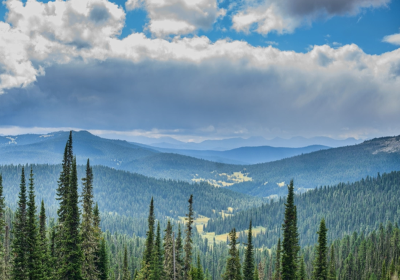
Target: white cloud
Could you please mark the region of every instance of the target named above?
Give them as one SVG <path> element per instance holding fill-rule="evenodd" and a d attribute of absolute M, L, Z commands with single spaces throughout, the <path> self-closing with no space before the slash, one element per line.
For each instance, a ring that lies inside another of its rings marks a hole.
<path fill-rule="evenodd" d="M 199 29 L 209 29 L 218 18 L 224 16 L 226 12 L 223 8 L 219 10 L 217 0 L 128 0 L 125 5 L 128 11 L 138 8 L 143 7 L 147 10 L 150 21 L 148 28 L 155 35 L 159 37 L 164 37 L 173 34 L 185 34 L 192 33 Z"/>
<path fill-rule="evenodd" d="M 391 43 L 392 44 L 396 45 L 400 45 L 400 33 L 396 33 L 398 34 L 394 34 L 392 35 L 386 36 L 383 38 L 383 42 Z"/>
<path fill-rule="evenodd" d="M 232 19 L 233 23 L 232 28 L 238 31 L 248 32 L 253 31 L 262 34 L 267 34 L 274 31 L 280 34 L 293 32 L 298 27 L 303 24 L 309 24 L 314 20 L 318 18 L 328 18 L 339 15 L 355 15 L 365 8 L 374 8 L 384 6 L 391 0 L 321 0 L 317 1 L 313 0 L 263 0 L 259 1 L 249 0 L 244 0 L 244 3 Z"/>

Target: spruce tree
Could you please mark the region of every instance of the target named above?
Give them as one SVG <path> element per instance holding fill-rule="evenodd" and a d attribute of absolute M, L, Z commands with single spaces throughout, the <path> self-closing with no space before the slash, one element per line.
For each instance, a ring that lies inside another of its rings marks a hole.
<path fill-rule="evenodd" d="M 154 205 L 153 198 L 151 198 L 148 221 L 148 228 L 144 254 L 143 261 L 145 265 L 150 265 L 150 264 L 152 260 L 153 249 L 154 241 L 154 230 L 155 222 Z"/>
<path fill-rule="evenodd" d="M 26 185 L 24 167 L 22 167 L 22 170 L 18 205 L 15 215 L 13 230 L 12 232 L 14 237 L 12 241 L 12 253 L 14 257 L 12 260 L 12 264 L 11 277 L 14 280 L 28 280 L 28 266 L 27 257 L 28 259 L 26 248 L 28 247 L 27 234 L 27 206 Z"/>
<path fill-rule="evenodd" d="M 26 235 L 27 245 L 26 249 L 27 257 L 27 265 L 28 279 L 33 280 L 40 279 L 43 274 L 42 267 L 40 264 L 40 258 L 38 229 L 36 217 L 36 209 L 34 187 L 34 178 L 32 168 L 30 172 L 29 183 L 29 187 L 27 207 L 27 222 Z"/>
<path fill-rule="evenodd" d="M 229 254 L 226 265 L 226 270 L 224 274 L 222 276 L 223 280 L 242 280 L 241 267 L 240 260 L 238 255 L 237 244 L 236 234 L 236 230 L 234 227 L 230 233 L 229 232 L 230 245 Z"/>
<path fill-rule="evenodd" d="M 283 232 L 282 253 L 282 280 L 292 280 L 296 278 L 297 272 L 297 259 L 299 248 L 299 244 L 297 228 L 297 214 L 296 207 L 294 203 L 294 190 L 293 181 L 292 179 L 288 187 L 288 192 L 287 201 L 285 205 L 285 211 L 284 222 L 282 225 Z"/>
<path fill-rule="evenodd" d="M 128 258 L 127 251 L 127 247 L 125 246 L 124 250 L 123 267 L 123 273 L 122 280 L 130 280 L 130 273 L 128 265 Z"/>
<path fill-rule="evenodd" d="M 66 240 L 62 243 L 61 254 L 63 256 L 61 266 L 59 270 L 59 279 L 64 280 L 82 280 L 82 269 L 81 271 L 83 256 L 81 246 L 81 239 L 79 231 L 80 223 L 80 211 L 78 205 L 79 200 L 78 189 L 78 182 L 76 164 L 76 158 L 74 158 L 72 164 L 71 173 L 69 177 L 70 179 L 68 195 L 65 221 L 63 222 L 64 232 L 63 238 Z"/>
<path fill-rule="evenodd" d="M 99 274 L 98 275 L 98 279 L 103 280 L 107 280 L 108 278 L 109 268 L 109 264 L 107 251 L 106 242 L 104 238 L 101 238 L 99 250 L 98 260 L 96 263 L 96 267 Z"/>
<path fill-rule="evenodd" d="M 158 221 L 156 235 L 153 251 L 152 262 L 150 266 L 150 280 L 159 280 L 163 278 L 163 256 L 160 231 L 160 224 Z"/>
<path fill-rule="evenodd" d="M 166 230 L 165 228 L 164 243 L 164 260 L 163 265 L 164 275 L 164 279 L 169 280 L 173 280 L 174 278 L 174 258 L 173 260 L 174 254 L 173 250 L 174 248 L 173 243 L 172 228 L 170 220 L 168 220 Z"/>
<path fill-rule="evenodd" d="M 315 280 L 326 280 L 328 276 L 327 254 L 328 253 L 327 242 L 327 229 L 325 225 L 325 221 L 323 218 L 320 223 L 320 225 L 318 233 L 318 242 L 316 250 L 316 254 L 314 262 L 314 267 L 313 276 Z"/>
<path fill-rule="evenodd" d="M 302 280 L 306 280 L 307 278 L 305 267 L 304 259 L 305 258 L 301 257 L 300 263 L 299 278 L 297 279 Z"/>
<path fill-rule="evenodd" d="M 96 267 L 96 260 L 99 249 L 99 240 L 96 236 L 93 213 L 93 174 L 89 159 L 88 158 L 86 168 L 86 176 L 82 179 L 83 183 L 83 188 L 82 199 L 83 203 L 82 220 L 81 227 L 82 249 L 83 254 L 82 271 L 82 276 L 87 280 L 94 280 L 98 279 L 98 275 L 99 273 Z"/>
<path fill-rule="evenodd" d="M 279 238 L 277 246 L 276 254 L 275 267 L 275 271 L 273 279 L 276 280 L 280 280 L 282 279 L 281 274 L 281 253 L 282 251 L 281 246 L 281 242 L 280 238 Z"/>
<path fill-rule="evenodd" d="M 184 268 L 184 280 L 188 280 L 189 278 L 189 272 L 191 267 L 192 257 L 192 226 L 194 217 L 193 206 L 193 195 L 190 195 L 190 197 L 188 201 L 189 203 L 188 209 L 188 213 L 185 218 L 186 222 L 186 235 L 184 249 L 185 253 Z"/>
<path fill-rule="evenodd" d="M 258 268 L 259 267 L 255 266 L 254 275 L 254 280 L 259 280 L 259 273 Z"/>
<path fill-rule="evenodd" d="M 336 280 L 336 275 L 335 258 L 334 247 L 332 243 L 331 248 L 330 260 L 328 270 L 328 279 L 331 280 Z"/>
<path fill-rule="evenodd" d="M 44 202 L 42 199 L 41 206 L 39 217 L 39 264 L 41 267 L 41 275 L 40 279 L 41 279 L 45 280 L 50 279 L 51 271 L 53 267 L 50 261 L 51 258 L 48 249 L 48 242 L 46 234 L 46 214 L 45 209 Z"/>
<path fill-rule="evenodd" d="M 3 193 L 2 174 L 0 172 L 0 262 L 1 260 L 0 267 L 0 278 L 4 280 L 7 276 L 6 275 L 5 250 L 5 245 L 4 247 L 5 239 L 5 228 L 6 224 L 5 219 L 5 199 L 3 195 Z"/>
<path fill-rule="evenodd" d="M 201 264 L 200 257 L 199 253 L 197 256 L 197 268 L 196 266 L 197 274 L 197 280 L 204 280 L 204 273 L 203 268 Z"/>
<path fill-rule="evenodd" d="M 245 257 L 243 267 L 243 279 L 246 280 L 253 280 L 254 278 L 254 248 L 252 242 L 252 221 L 250 221 L 249 229 L 248 231 L 247 246 L 245 252 Z"/>
<path fill-rule="evenodd" d="M 183 246 L 182 233 L 180 223 L 178 226 L 178 235 L 176 240 L 175 253 L 175 257 L 176 275 L 176 280 L 180 280 L 183 279 L 184 274 L 183 273 L 184 264 L 183 253 Z"/>

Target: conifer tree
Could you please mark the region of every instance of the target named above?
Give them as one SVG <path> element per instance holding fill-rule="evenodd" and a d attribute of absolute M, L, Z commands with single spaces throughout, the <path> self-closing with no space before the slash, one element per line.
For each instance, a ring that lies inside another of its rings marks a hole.
<path fill-rule="evenodd" d="M 328 270 L 328 280 L 336 280 L 336 275 L 335 258 L 334 247 L 332 243 L 331 248 L 330 260 Z"/>
<path fill-rule="evenodd" d="M 381 274 L 381 278 L 379 279 L 383 280 L 387 280 L 387 276 L 386 263 L 384 259 L 382 266 Z"/>
<path fill-rule="evenodd" d="M 107 251 L 106 242 L 104 238 L 101 238 L 99 250 L 98 260 L 96 263 L 96 268 L 99 274 L 98 275 L 98 279 L 103 280 L 107 280 L 108 278 L 109 268 L 109 264 Z"/>
<path fill-rule="evenodd" d="M 325 221 L 323 217 L 320 223 L 320 225 L 318 233 L 318 242 L 316 250 L 316 254 L 314 263 L 314 267 L 313 276 L 315 280 L 326 280 L 328 277 L 328 273 L 327 256 L 328 252 L 327 243 L 327 229 L 325 225 Z"/>
<path fill-rule="evenodd" d="M 223 280 L 242 280 L 241 267 L 240 260 L 238 255 L 237 244 L 236 234 L 236 230 L 234 227 L 231 232 L 229 234 L 230 243 L 229 256 L 227 260 L 226 269 L 225 273 L 222 276 Z"/>
<path fill-rule="evenodd" d="M 287 201 L 285 205 L 285 211 L 284 222 L 282 225 L 283 232 L 282 253 L 282 280 L 292 280 L 296 278 L 297 272 L 297 258 L 299 249 L 299 245 L 297 227 L 297 214 L 296 207 L 294 203 L 294 190 L 293 181 L 292 179 L 288 187 L 288 192 Z"/>
<path fill-rule="evenodd" d="M 276 254 L 275 267 L 275 271 L 273 279 L 276 280 L 281 280 L 281 250 L 282 252 L 281 246 L 281 242 L 280 238 L 279 238 L 277 246 Z"/>
<path fill-rule="evenodd" d="M 189 272 L 191 267 L 192 257 L 192 226 L 194 217 L 193 206 L 193 195 L 190 195 L 190 197 L 188 201 L 189 203 L 188 209 L 188 213 L 185 218 L 186 222 L 186 235 L 184 249 L 185 253 L 184 268 L 184 280 L 188 280 L 189 278 Z"/>
<path fill-rule="evenodd" d="M 49 262 L 50 258 L 50 255 L 47 246 L 48 242 L 46 234 L 46 216 L 44 202 L 42 199 L 41 206 L 39 217 L 39 264 L 41 268 L 41 274 L 40 279 L 41 279 L 45 280 L 50 279 L 50 271 L 53 267 L 51 263 Z"/>
<path fill-rule="evenodd" d="M 170 221 L 171 220 L 168 220 L 166 230 L 165 228 L 164 243 L 164 260 L 163 264 L 164 276 L 166 280 L 173 280 L 174 278 L 174 261 L 173 256 L 174 258 L 173 246 L 172 227 Z"/>
<path fill-rule="evenodd" d="M 150 280 L 158 280 L 162 279 L 163 275 L 163 256 L 160 231 L 160 222 L 158 222 L 157 227 L 155 243 L 154 242 L 152 261 L 150 268 Z"/>
<path fill-rule="evenodd" d="M 5 219 L 5 200 L 3 194 L 2 174 L 0 174 L 0 262 L 1 260 L 0 267 L 0 278 L 5 280 L 6 276 L 5 249 L 4 242 L 5 244 L 5 228 L 6 224 Z"/>
<path fill-rule="evenodd" d="M 79 231 L 80 223 L 80 211 L 78 205 L 79 200 L 78 189 L 78 182 L 76 164 L 76 158 L 74 158 L 72 164 L 69 187 L 67 203 L 66 216 L 63 225 L 65 234 L 62 236 L 66 240 L 62 243 L 61 254 L 63 256 L 61 266 L 59 270 L 59 279 L 66 280 L 82 280 L 82 269 L 81 271 L 83 256 L 81 246 L 81 239 Z"/>
<path fill-rule="evenodd" d="M 128 265 L 127 246 L 126 248 L 126 245 L 124 250 L 123 267 L 123 273 L 122 280 L 130 280 L 130 273 Z"/>
<path fill-rule="evenodd" d="M 180 280 L 183 279 L 183 270 L 184 266 L 183 253 L 183 245 L 181 227 L 179 223 L 178 228 L 178 235 L 176 240 L 175 253 L 175 258 L 176 280 Z"/>
<path fill-rule="evenodd" d="M 144 256 L 143 261 L 145 265 L 150 265 L 150 264 L 152 260 L 153 249 L 154 241 L 154 227 L 155 223 L 154 204 L 153 199 L 152 197 L 150 204 L 149 214 L 148 221 L 148 226 L 149 228 L 147 232 L 147 236 L 145 246 Z"/>
<path fill-rule="evenodd" d="M 58 270 L 57 272 L 58 265 L 57 263 L 58 259 L 58 255 L 56 251 L 56 240 L 57 236 L 56 231 L 56 225 L 53 225 L 50 230 L 50 234 L 49 237 L 50 241 L 49 254 L 50 255 L 49 259 L 50 267 L 52 267 L 53 268 L 49 276 L 51 280 L 57 280 L 58 278 Z"/>
<path fill-rule="evenodd" d="M 252 242 L 252 221 L 250 221 L 249 229 L 248 231 L 247 246 L 245 252 L 245 257 L 243 267 L 243 279 L 246 280 L 253 280 L 254 278 L 254 250 Z"/>
<path fill-rule="evenodd" d="M 40 279 L 43 274 L 42 268 L 40 264 L 39 240 L 37 223 L 36 216 L 36 209 L 34 187 L 34 178 L 32 168 L 30 172 L 29 182 L 29 186 L 27 208 L 27 245 L 26 249 L 27 253 L 27 261 L 28 279 L 33 280 Z"/>
<path fill-rule="evenodd" d="M 12 263 L 11 278 L 14 280 L 28 280 L 28 272 L 27 268 L 28 266 L 27 257 L 28 259 L 26 248 L 28 247 L 27 240 L 27 206 L 26 185 L 24 167 L 22 167 L 22 171 L 18 204 L 18 207 L 15 214 L 15 218 L 13 230 L 12 251 L 14 258 L 12 259 Z"/>
<path fill-rule="evenodd" d="M 196 266 L 197 274 L 197 280 L 204 280 L 204 273 L 203 268 L 201 264 L 200 257 L 200 256 L 198 253 L 197 260 L 197 268 Z"/>
<path fill-rule="evenodd" d="M 87 280 L 94 280 L 98 279 L 99 272 L 96 268 L 96 260 L 99 249 L 99 241 L 96 237 L 96 231 L 94 223 L 93 210 L 93 174 L 89 159 L 88 158 L 86 168 L 86 176 L 82 179 L 83 183 L 83 188 L 82 199 L 83 203 L 82 220 L 81 227 L 82 249 L 83 254 L 82 271 L 82 276 Z"/>
<path fill-rule="evenodd" d="M 258 265 L 258 270 L 259 280 L 264 280 L 265 276 L 265 267 L 262 265 L 261 260 Z"/>
<path fill-rule="evenodd" d="M 305 267 L 304 259 L 305 258 L 301 257 L 300 263 L 299 278 L 297 279 L 302 280 L 306 280 L 307 278 Z"/>
<path fill-rule="evenodd" d="M 259 273 L 258 268 L 259 267 L 255 266 L 254 275 L 254 280 L 259 280 Z"/>

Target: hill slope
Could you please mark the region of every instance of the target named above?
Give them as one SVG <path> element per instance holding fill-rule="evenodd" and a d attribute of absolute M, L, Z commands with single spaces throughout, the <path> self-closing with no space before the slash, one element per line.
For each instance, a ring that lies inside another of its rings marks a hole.
<path fill-rule="evenodd" d="M 237 209 L 248 208 L 255 204 L 261 205 L 262 200 L 225 189 L 213 187 L 205 183 L 197 184 L 167 180 L 160 180 L 102 166 L 93 166 L 94 178 L 94 198 L 99 204 L 101 211 L 108 212 L 114 212 L 120 215 L 135 217 L 143 217 L 148 215 L 148 207 L 152 196 L 157 206 L 156 211 L 159 216 L 169 216 L 173 217 L 184 216 L 187 211 L 187 201 L 190 195 L 193 194 L 196 213 L 210 217 L 214 215 L 213 208 L 217 213 L 230 207 Z M 44 199 L 47 207 L 55 207 L 58 203 L 55 198 L 57 183 L 61 169 L 61 165 L 34 165 L 25 167 L 27 175 L 32 166 L 34 174 L 37 201 Z M 6 165 L 8 166 L 0 166 L 0 171 L 3 177 L 4 195 L 8 205 L 15 206 L 18 194 L 22 166 Z M 84 174 L 84 166 L 78 166 L 78 178 L 82 178 Z"/>

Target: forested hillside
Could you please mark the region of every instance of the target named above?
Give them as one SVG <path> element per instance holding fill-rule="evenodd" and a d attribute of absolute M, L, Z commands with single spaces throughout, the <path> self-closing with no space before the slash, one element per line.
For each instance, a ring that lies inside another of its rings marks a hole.
<path fill-rule="evenodd" d="M 399 201 L 400 193 L 400 172 L 392 172 L 372 178 L 368 177 L 354 183 L 343 183 L 330 187 L 323 187 L 294 196 L 297 207 L 298 225 L 301 245 L 314 244 L 316 240 L 317 225 L 323 216 L 329 229 L 328 236 L 329 240 L 333 240 L 355 231 L 367 234 L 373 230 L 378 228 L 380 223 L 385 223 L 389 221 L 400 223 L 400 205 Z M 256 246 L 265 246 L 270 247 L 277 243 L 284 212 L 284 199 L 280 199 L 275 202 L 241 212 L 229 217 L 213 219 L 208 222 L 206 231 L 218 234 L 229 232 L 234 226 L 238 231 L 248 228 L 248 221 L 252 220 L 254 226 L 263 226 L 266 230 L 253 239 Z M 244 235 L 239 240 L 244 241 Z"/>
<path fill-rule="evenodd" d="M 111 212 L 132 217 L 141 217 L 146 214 L 149 201 L 152 196 L 159 206 L 156 213 L 159 218 L 166 216 L 176 217 L 183 216 L 186 211 L 186 199 L 192 193 L 196 198 L 196 213 L 211 217 L 220 211 L 232 207 L 236 209 L 244 209 L 256 205 L 261 205 L 262 200 L 222 188 L 216 188 L 206 183 L 190 184 L 186 182 L 151 178 L 141 175 L 118 170 L 102 166 L 93 166 L 94 178 L 94 193 L 99 206 L 102 211 Z M 49 208 L 56 205 L 57 201 L 55 199 L 57 182 L 61 169 L 61 165 L 28 165 L 24 168 L 29 171 L 31 166 L 35 175 L 36 190 L 38 199 L 43 199 Z M 0 173 L 3 174 L 4 193 L 7 203 L 14 207 L 18 198 L 19 178 L 22 166 L 6 165 L 8 166 L 0 166 Z M 84 178 L 84 166 L 78 166 L 78 178 Z M 79 184 L 79 189 L 83 185 Z"/>
<path fill-rule="evenodd" d="M 81 132 L 73 132 L 77 156 L 77 163 L 83 164 L 89 156 L 93 165 L 99 164 L 152 177 L 163 178 L 193 182 L 207 181 L 214 185 L 228 187 L 234 191 L 257 196 L 283 195 L 285 190 L 283 181 L 287 183 L 290 179 L 295 178 L 297 191 L 302 192 L 309 188 L 315 188 L 316 186 L 336 184 L 342 182 L 353 182 L 367 176 L 373 176 L 379 172 L 383 173 L 400 170 L 400 136 L 374 139 L 357 145 L 318 151 L 272 162 L 253 165 L 232 165 L 214 162 L 176 154 L 164 153 L 123 141 L 103 139 L 82 130 Z M 46 141 L 36 135 L 33 141 L 41 141 L 24 145 L 12 144 L 0 147 L 0 163 L 4 164 L 33 163 L 59 163 L 62 157 L 62 146 L 68 135 L 63 132 L 47 137 Z"/>

